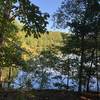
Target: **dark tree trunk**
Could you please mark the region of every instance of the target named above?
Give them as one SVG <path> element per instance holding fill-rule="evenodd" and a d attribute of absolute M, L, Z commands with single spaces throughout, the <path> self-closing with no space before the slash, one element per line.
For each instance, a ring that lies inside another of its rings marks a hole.
<path fill-rule="evenodd" d="M 67 82 L 67 89 L 69 89 L 69 74 L 70 68 L 69 57 L 68 59 L 68 71 L 67 75 L 68 73 Z"/>
<path fill-rule="evenodd" d="M 97 84 L 97 92 L 99 92 L 99 85 L 98 78 L 99 80 L 98 73 L 98 50 L 97 52 L 98 46 L 97 36 L 96 34 L 95 43 L 95 62 L 96 72 Z"/>
<path fill-rule="evenodd" d="M 94 52 L 95 50 L 94 47 L 91 53 L 91 58 L 89 59 L 91 59 L 90 72 L 88 72 L 87 79 L 87 92 L 89 92 L 89 87 L 90 89 L 89 85 L 91 76 L 91 71 L 94 58 Z"/>
<path fill-rule="evenodd" d="M 81 38 L 81 61 L 79 69 L 79 83 L 78 92 L 82 92 L 82 73 L 84 60 L 84 34 Z"/>
<path fill-rule="evenodd" d="M 0 67 L 0 88 L 2 88 L 2 69 Z"/>
<path fill-rule="evenodd" d="M 12 68 L 10 66 L 9 71 L 8 82 L 8 88 L 10 88 L 11 80 L 11 74 Z"/>

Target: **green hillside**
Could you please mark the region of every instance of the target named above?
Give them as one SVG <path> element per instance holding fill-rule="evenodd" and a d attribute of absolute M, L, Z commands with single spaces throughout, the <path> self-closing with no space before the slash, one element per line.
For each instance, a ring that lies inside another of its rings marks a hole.
<path fill-rule="evenodd" d="M 52 51 L 56 51 L 57 53 L 58 49 L 57 47 L 64 45 L 63 44 L 63 42 L 62 33 L 58 32 L 49 32 L 49 34 L 46 33 L 41 35 L 41 37 L 37 39 L 35 38 L 33 37 L 35 36 L 25 37 L 25 33 L 24 32 L 20 32 L 16 34 L 21 34 L 17 36 L 19 37 L 19 41 L 21 42 L 21 47 L 27 51 L 31 53 L 32 53 L 33 57 L 34 56 L 41 53 L 41 51 L 49 49 L 52 49 Z M 27 55 L 23 55 L 24 57 Z"/>
<path fill-rule="evenodd" d="M 34 57 L 38 55 L 44 50 L 48 50 L 48 49 L 53 51 L 57 53 L 59 50 L 57 47 L 59 47 L 63 45 L 63 42 L 62 33 L 58 32 L 49 32 L 49 34 L 46 33 L 41 35 L 41 37 L 37 39 L 35 38 L 34 37 L 34 36 L 25 37 L 25 32 L 19 31 L 21 32 L 16 33 L 16 38 L 19 39 L 16 41 L 15 39 L 14 42 L 17 43 L 17 41 L 19 41 L 18 44 L 19 42 L 18 46 L 19 44 L 23 50 L 27 52 L 22 52 L 22 55 L 21 55 L 23 59 L 28 60 L 30 59 L 30 54 L 33 58 Z M 7 66 L 6 68 L 6 66 L 2 69 L 3 73 L 2 76 L 2 80 L 3 80 L 7 81 L 9 77 L 9 73 L 10 69 L 8 68 L 11 68 Z M 16 68 L 12 68 L 14 69 L 11 69 L 11 75 L 12 73 L 11 77 L 13 77 L 17 74 L 18 70 L 18 68 L 16 71 Z"/>

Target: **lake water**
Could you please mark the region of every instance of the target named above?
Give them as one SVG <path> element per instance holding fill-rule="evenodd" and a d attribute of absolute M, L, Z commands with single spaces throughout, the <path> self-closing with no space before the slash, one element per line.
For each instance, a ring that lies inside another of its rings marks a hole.
<path fill-rule="evenodd" d="M 45 85 L 41 87 L 41 86 L 41 82 L 43 82 L 42 80 L 41 77 L 34 77 L 34 74 L 32 73 L 28 74 L 27 72 L 21 71 L 19 73 L 16 79 L 15 79 L 13 84 L 12 84 L 14 88 L 19 88 L 21 87 L 26 88 L 25 84 L 26 84 L 25 82 L 29 80 L 31 81 L 31 88 L 38 89 L 64 89 L 64 87 L 60 88 L 53 85 L 56 83 L 58 83 L 67 85 L 68 77 L 67 75 L 62 75 L 58 72 L 53 70 L 50 70 L 50 73 L 48 70 L 47 74 L 48 72 L 48 77 L 46 77 L 47 81 L 45 81 L 44 84 L 42 84 L 43 85 Z M 68 84 L 68 85 L 72 90 L 77 91 L 78 89 L 78 85 L 77 81 L 74 80 L 76 79 L 71 79 L 70 77 Z M 97 82 L 96 77 L 95 79 L 93 76 L 92 81 L 90 84 L 90 90 L 93 91 L 97 91 Z M 99 92 L 100 90 L 100 79 L 99 81 Z M 83 87 L 83 91 L 84 90 L 87 88 Z M 45 78 L 45 76 L 43 77 Z"/>

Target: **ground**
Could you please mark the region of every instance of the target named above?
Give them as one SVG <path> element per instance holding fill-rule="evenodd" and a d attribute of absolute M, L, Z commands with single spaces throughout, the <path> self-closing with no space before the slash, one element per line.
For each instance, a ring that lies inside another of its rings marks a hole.
<path fill-rule="evenodd" d="M 100 100 L 100 93 L 93 92 L 87 93 L 86 92 L 79 94 L 81 93 L 75 92 L 71 92 L 71 91 L 69 92 L 65 90 L 35 90 L 27 91 L 21 90 L 23 91 L 17 90 L 0 90 L 0 100 Z"/>

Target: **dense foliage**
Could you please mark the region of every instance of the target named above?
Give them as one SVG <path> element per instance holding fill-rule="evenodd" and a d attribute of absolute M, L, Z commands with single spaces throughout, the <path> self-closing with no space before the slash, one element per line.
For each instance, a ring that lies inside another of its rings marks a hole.
<path fill-rule="evenodd" d="M 3 87 L 1 86 L 2 78 L 2 68 L 5 67 L 16 67 L 24 66 L 25 64 L 24 60 L 21 56 L 21 53 L 26 51 L 20 48 L 21 41 L 20 43 L 19 43 L 16 32 L 18 31 L 18 29 L 15 24 L 14 25 L 15 20 L 19 20 L 22 24 L 23 22 L 22 29 L 26 32 L 26 36 L 28 36 L 34 33 L 34 37 L 36 38 L 40 37 L 40 33 L 42 33 L 47 32 L 46 27 L 47 23 L 48 25 L 47 18 L 50 16 L 46 13 L 42 13 L 39 9 L 39 7 L 33 4 L 28 0 L 0 0 L 0 82 L 0 87 Z M 10 71 L 9 73 L 11 73 Z"/>
<path fill-rule="evenodd" d="M 53 19 L 54 17 L 54 24 L 59 28 L 70 28 L 71 33 L 70 33 L 49 32 L 49 34 L 43 34 L 47 32 L 46 28 L 47 22 L 47 18 L 49 17 L 47 13 L 42 13 L 37 6 L 33 4 L 28 0 L 1 0 L 0 3 L 0 79 L 1 83 L 7 81 L 9 87 L 23 89 L 30 89 L 34 88 L 45 89 L 67 89 L 68 91 L 72 90 L 81 92 L 84 91 L 90 91 L 94 90 L 96 91 L 100 91 L 100 85 L 99 87 L 100 81 L 100 68 L 99 70 L 100 62 L 100 0 L 64 0 L 58 10 L 54 14 Z"/>
<path fill-rule="evenodd" d="M 99 92 L 99 81 L 98 83 L 99 78 L 98 73 L 99 75 L 99 63 L 100 48 L 99 41 L 98 37 L 100 36 L 100 1 L 98 0 L 64 0 L 61 5 L 61 6 L 58 10 L 54 15 L 53 17 L 57 27 L 60 27 L 65 28 L 70 27 L 70 29 L 72 32 L 72 33 L 74 36 L 72 42 L 73 40 L 74 44 L 70 43 L 68 44 L 72 47 L 68 50 L 72 53 L 77 54 L 81 57 L 79 62 L 80 66 L 78 70 L 79 86 L 78 90 L 79 90 L 80 93 L 82 90 L 82 86 L 86 87 L 88 92 L 89 90 L 90 85 L 90 81 L 92 77 L 96 77 L 97 81 L 97 89 Z M 85 82 L 87 83 L 84 83 Z"/>

